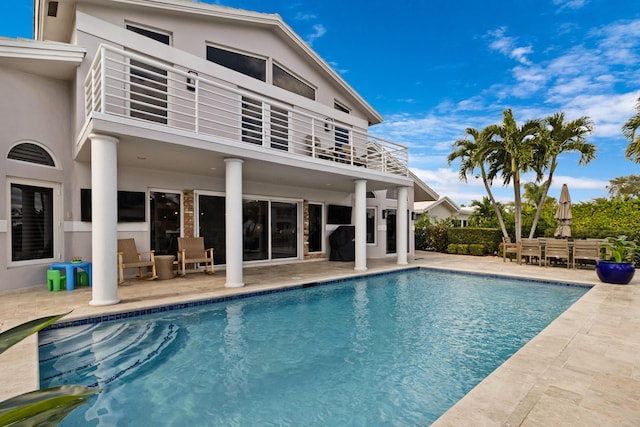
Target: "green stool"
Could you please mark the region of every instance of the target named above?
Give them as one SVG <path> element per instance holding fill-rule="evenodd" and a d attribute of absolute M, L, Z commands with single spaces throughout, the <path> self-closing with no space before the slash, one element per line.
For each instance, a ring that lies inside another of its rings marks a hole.
<path fill-rule="evenodd" d="M 89 277 L 87 272 L 83 271 L 78 271 L 76 275 L 76 285 L 79 286 L 89 286 Z"/>
<path fill-rule="evenodd" d="M 66 288 L 66 276 L 61 274 L 61 270 L 47 270 L 47 285 L 49 291 L 60 291 L 61 288 Z"/>

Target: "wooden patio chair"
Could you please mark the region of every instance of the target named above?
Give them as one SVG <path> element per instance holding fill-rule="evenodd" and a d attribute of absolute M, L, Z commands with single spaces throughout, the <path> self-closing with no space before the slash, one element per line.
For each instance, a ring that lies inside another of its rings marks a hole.
<path fill-rule="evenodd" d="M 570 255 L 569 244 L 568 240 L 564 239 L 546 239 L 545 244 L 544 256 L 545 260 L 545 266 L 549 266 L 549 259 L 552 258 L 558 260 L 566 260 L 567 268 L 570 268 Z"/>
<path fill-rule="evenodd" d="M 542 247 L 539 239 L 535 238 L 523 238 L 521 244 L 521 257 L 526 258 L 528 263 L 532 263 L 533 259 L 537 259 L 538 265 L 541 266 L 542 260 Z"/>
<path fill-rule="evenodd" d="M 600 259 L 601 251 L 600 245 L 601 241 L 594 239 L 589 239 L 585 240 L 574 240 L 573 245 L 573 267 L 575 270 L 578 261 L 596 261 Z"/>
<path fill-rule="evenodd" d="M 518 264 L 522 263 L 521 262 L 521 254 L 520 256 L 521 247 L 519 243 L 513 243 L 508 239 L 503 238 L 503 262 L 506 262 L 506 259 L 509 258 L 511 262 L 511 257 L 506 256 L 511 253 L 516 254 L 515 258 Z"/>
<path fill-rule="evenodd" d="M 197 269 L 197 264 L 204 263 L 204 272 L 208 274 L 214 274 L 214 261 L 213 248 L 209 248 L 205 249 L 204 241 L 204 237 L 178 237 L 178 267 L 182 276 L 186 275 L 186 264 L 193 264 Z"/>
<path fill-rule="evenodd" d="M 118 239 L 118 258 L 119 284 L 124 283 L 124 270 L 130 268 L 138 268 L 138 278 L 145 280 L 153 280 L 157 278 L 155 262 L 154 251 L 138 252 L 135 241 L 132 237 L 127 239 Z M 148 267 L 151 269 L 150 274 L 146 276 L 143 275 L 143 269 Z"/>

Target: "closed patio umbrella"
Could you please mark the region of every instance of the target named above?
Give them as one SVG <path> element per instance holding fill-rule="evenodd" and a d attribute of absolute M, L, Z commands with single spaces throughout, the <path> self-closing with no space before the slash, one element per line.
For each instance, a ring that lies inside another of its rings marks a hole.
<path fill-rule="evenodd" d="M 571 205 L 571 201 L 568 188 L 566 184 L 563 184 L 561 191 L 558 208 L 555 216 L 558 221 L 558 226 L 555 231 L 554 235 L 555 237 L 566 238 L 571 237 L 571 226 L 572 220 Z"/>

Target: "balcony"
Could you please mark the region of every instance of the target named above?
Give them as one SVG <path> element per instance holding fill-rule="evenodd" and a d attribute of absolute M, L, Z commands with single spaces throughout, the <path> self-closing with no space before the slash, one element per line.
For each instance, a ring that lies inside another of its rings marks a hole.
<path fill-rule="evenodd" d="M 185 132 L 190 132 L 214 144 L 218 141 L 247 144 L 272 152 L 287 152 L 301 158 L 313 159 L 408 177 L 408 151 L 407 147 L 370 135 L 364 131 L 330 117 L 318 116 L 230 86 L 212 77 L 169 66 L 138 55 L 101 44 L 85 80 L 85 119 L 89 120 L 93 112 L 150 122 Z"/>

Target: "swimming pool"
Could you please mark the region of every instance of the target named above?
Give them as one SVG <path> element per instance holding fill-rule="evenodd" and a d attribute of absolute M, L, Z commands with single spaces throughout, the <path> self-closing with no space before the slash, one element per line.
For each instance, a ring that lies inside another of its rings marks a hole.
<path fill-rule="evenodd" d="M 40 334 L 41 385 L 45 387 L 66 383 L 101 386 L 104 391 L 63 421 L 64 425 L 427 425 L 437 418 L 586 292 L 588 288 L 433 271 L 423 269 L 338 282 L 326 285 L 235 300 L 184 310 L 177 310 L 123 320 L 50 330 Z"/>

